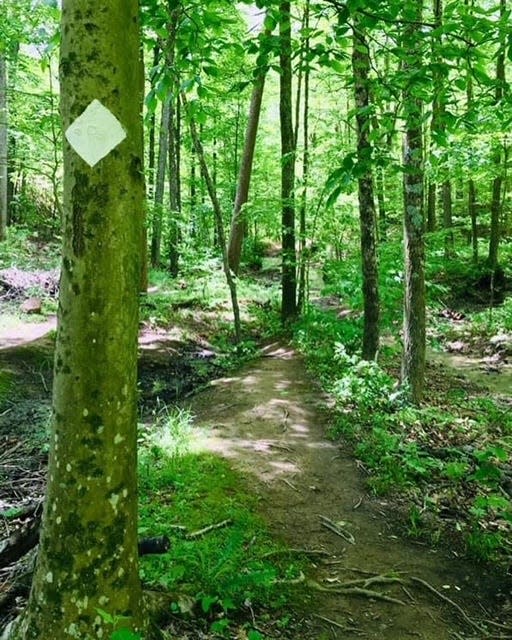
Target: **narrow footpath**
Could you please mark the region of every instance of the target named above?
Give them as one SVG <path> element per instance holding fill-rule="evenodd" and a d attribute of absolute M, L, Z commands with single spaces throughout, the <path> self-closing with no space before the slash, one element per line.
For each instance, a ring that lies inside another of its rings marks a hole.
<path fill-rule="evenodd" d="M 286 346 L 272 345 L 266 349 L 263 357 L 234 376 L 215 380 L 209 388 L 188 400 L 187 406 L 195 417 L 195 448 L 223 455 L 254 480 L 254 488 L 261 500 L 261 510 L 271 532 L 292 548 L 321 552 L 311 556 L 311 566 L 303 586 L 312 592 L 314 609 L 305 613 L 300 640 L 326 638 L 369 638 L 383 640 L 418 638 L 426 640 L 499 638 L 510 637 L 488 623 L 493 618 L 489 607 L 496 593 L 491 576 L 456 557 L 449 549 L 432 549 L 420 543 L 414 543 L 397 535 L 397 518 L 388 502 L 370 496 L 364 485 L 364 474 L 342 444 L 330 441 L 327 436 L 327 401 L 308 374 L 300 357 Z M 348 586 L 352 593 L 340 593 Z"/>

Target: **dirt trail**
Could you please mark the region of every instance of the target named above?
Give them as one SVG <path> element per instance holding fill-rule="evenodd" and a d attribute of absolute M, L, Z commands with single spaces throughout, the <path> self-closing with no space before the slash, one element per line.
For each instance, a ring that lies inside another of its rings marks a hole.
<path fill-rule="evenodd" d="M 190 399 L 188 405 L 195 416 L 197 449 L 216 452 L 232 460 L 234 465 L 254 478 L 254 489 L 261 498 L 261 508 L 272 532 L 294 548 L 327 551 L 330 555 L 328 562 L 317 561 L 312 565 L 310 577 L 322 585 L 334 587 L 339 582 L 364 577 L 364 572 L 375 574 L 399 572 L 424 579 L 445 595 L 459 603 L 470 616 L 485 617 L 483 606 L 493 589 L 488 576 L 446 553 L 400 539 L 393 534 L 393 514 L 385 503 L 370 498 L 365 489 L 363 475 L 346 451 L 326 438 L 326 400 L 305 372 L 303 361 L 290 349 L 274 345 L 266 350 L 265 356 L 233 377 L 217 380 L 205 391 Z M 388 640 L 419 638 L 427 640 L 481 638 L 481 634 L 464 624 L 454 609 L 417 583 L 413 588 L 402 589 L 400 585 L 371 586 L 405 602 L 405 606 L 361 597 L 333 595 L 312 590 L 315 614 L 305 613 L 302 639 L 330 637 L 350 639 L 360 637 Z M 343 522 L 343 529 L 354 537 L 355 543 L 351 544 L 322 526 L 319 516 L 326 516 L 335 523 Z M 318 615 L 336 621 L 339 627 L 322 622 Z"/>

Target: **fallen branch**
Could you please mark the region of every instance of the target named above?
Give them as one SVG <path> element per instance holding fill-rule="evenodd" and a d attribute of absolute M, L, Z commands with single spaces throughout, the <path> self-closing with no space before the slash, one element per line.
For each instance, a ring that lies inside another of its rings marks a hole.
<path fill-rule="evenodd" d="M 212 531 L 230 526 L 232 523 L 232 519 L 227 519 L 223 521 L 215 524 L 213 524 L 208 526 L 194 532 L 190 533 L 185 536 L 186 539 L 192 540 L 207 534 Z"/>
<path fill-rule="evenodd" d="M 355 544 L 355 539 L 353 535 L 349 532 L 343 529 L 339 524 L 335 523 L 330 519 L 325 516 L 320 515 L 321 525 L 330 530 L 351 544 Z"/>

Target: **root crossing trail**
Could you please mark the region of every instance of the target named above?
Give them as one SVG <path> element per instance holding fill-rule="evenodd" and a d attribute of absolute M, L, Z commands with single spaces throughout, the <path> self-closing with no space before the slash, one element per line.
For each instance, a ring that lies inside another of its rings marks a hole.
<path fill-rule="evenodd" d="M 311 591 L 313 608 L 303 612 L 303 639 L 338 638 L 350 639 L 362 637 L 383 640 L 416 638 L 431 640 L 485 638 L 484 623 L 470 624 L 452 603 L 457 603 L 472 620 L 491 617 L 484 608 L 487 597 L 483 587 L 491 591 L 487 577 L 446 552 L 397 538 L 393 513 L 385 502 L 371 498 L 365 488 L 363 474 L 347 451 L 326 437 L 326 400 L 305 371 L 303 362 L 291 349 L 273 344 L 260 360 L 233 377 L 217 380 L 205 391 L 190 399 L 188 405 L 195 418 L 196 448 L 223 455 L 254 480 L 254 490 L 261 497 L 261 509 L 271 531 L 291 548 L 323 552 L 312 557 L 304 588 Z M 379 599 L 367 593 L 331 593 L 324 590 L 330 588 L 340 591 L 343 584 L 357 580 L 351 584 L 401 601 L 403 605 Z M 373 576 L 402 577 L 405 583 L 368 580 L 366 586 L 359 581 Z M 413 576 L 433 586 L 440 595 L 434 593 Z M 499 629 L 491 629 L 491 637 L 499 637 Z"/>

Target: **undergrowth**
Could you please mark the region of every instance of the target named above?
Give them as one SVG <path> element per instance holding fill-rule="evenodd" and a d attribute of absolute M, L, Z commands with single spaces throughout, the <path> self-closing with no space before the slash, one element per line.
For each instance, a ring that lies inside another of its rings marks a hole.
<path fill-rule="evenodd" d="M 295 327 L 295 342 L 305 354 L 309 368 L 336 402 L 332 437 L 344 436 L 352 442 L 355 453 L 369 473 L 369 485 L 376 494 L 393 493 L 398 500 L 409 505 L 408 529 L 411 535 L 427 535 L 437 542 L 444 534 L 462 540 L 469 555 L 486 560 L 510 560 L 512 537 L 512 468 L 509 463 L 512 456 L 512 411 L 473 389 L 468 394 L 459 378 L 452 384 L 446 371 L 428 370 L 426 401 L 419 408 L 408 405 L 395 377 L 399 356 L 395 348 L 382 349 L 380 364 L 361 360 L 358 354 L 360 345 L 360 321 L 347 318 L 341 320 L 334 313 L 312 308 Z"/>
<path fill-rule="evenodd" d="M 266 531 L 264 523 L 258 515 L 258 501 L 243 477 L 232 469 L 226 461 L 213 455 L 194 452 L 189 449 L 192 426 L 191 417 L 187 412 L 170 412 L 158 424 L 141 432 L 142 446 L 140 456 L 140 535 L 168 535 L 172 541 L 171 549 L 166 555 L 142 557 L 141 574 L 144 583 L 154 589 L 161 589 L 174 594 L 170 614 L 177 616 L 195 615 L 212 632 L 222 636 L 236 627 L 251 631 L 254 639 L 264 637 L 256 634 L 252 620 L 263 620 L 270 615 L 279 617 L 279 609 L 287 603 L 289 590 L 285 584 L 300 574 L 300 566 L 278 547 Z M 196 533 L 213 525 L 222 525 L 206 530 L 204 534 Z"/>

